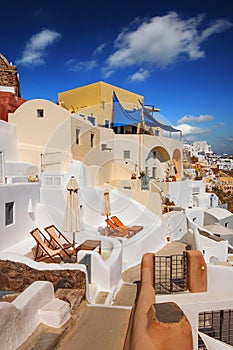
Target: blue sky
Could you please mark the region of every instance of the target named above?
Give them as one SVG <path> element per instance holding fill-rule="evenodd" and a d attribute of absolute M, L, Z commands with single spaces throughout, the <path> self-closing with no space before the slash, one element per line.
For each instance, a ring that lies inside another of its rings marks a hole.
<path fill-rule="evenodd" d="M 24 99 L 43 98 L 56 102 L 58 92 L 70 89 L 101 80 L 145 96 L 145 103 L 159 107 L 164 120 L 183 130 L 184 139 L 191 141 L 198 140 L 206 140 L 211 144 L 214 151 L 218 153 L 233 153 L 233 2 L 229 0 L 176 1 L 166 0 L 158 2 L 146 1 L 140 2 L 120 0 L 116 2 L 102 1 L 75 2 L 68 0 L 62 3 L 53 0 L 36 2 L 23 0 L 13 5 L 9 2 L 2 5 L 0 40 L 0 51 L 8 60 L 17 65 L 21 83 L 21 94 Z"/>

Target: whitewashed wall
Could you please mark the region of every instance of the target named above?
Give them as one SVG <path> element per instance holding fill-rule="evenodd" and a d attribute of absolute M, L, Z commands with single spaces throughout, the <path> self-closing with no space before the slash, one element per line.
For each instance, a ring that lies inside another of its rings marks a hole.
<path fill-rule="evenodd" d="M 162 217 L 162 229 L 165 240 L 168 236 L 172 240 L 178 240 L 182 238 L 187 232 L 187 221 L 185 211 L 172 211 L 172 212 L 164 214 Z"/>
<path fill-rule="evenodd" d="M 187 181 L 182 181 L 168 182 L 169 187 L 168 191 L 170 200 L 173 201 L 179 206 L 186 208 L 191 204 L 192 206 L 192 180 L 185 180 Z"/>
<path fill-rule="evenodd" d="M 4 150 L 5 160 L 6 161 L 16 161 L 18 160 L 17 141 L 17 133 L 16 126 L 7 122 L 0 120 L 0 151 Z"/>
<path fill-rule="evenodd" d="M 39 202 L 39 184 L 29 183 L 24 183 L 22 184 L 4 184 L 0 185 L 0 229 L 0 251 L 9 247 L 10 246 L 20 242 L 30 236 L 29 232 L 35 227 L 36 220 L 35 215 L 36 207 Z M 14 223 L 7 226 L 5 226 L 5 203 L 9 202 L 14 202 Z"/>

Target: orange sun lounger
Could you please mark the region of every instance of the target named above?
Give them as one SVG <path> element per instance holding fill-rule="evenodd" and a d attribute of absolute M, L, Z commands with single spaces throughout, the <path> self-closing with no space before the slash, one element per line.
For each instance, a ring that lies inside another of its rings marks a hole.
<path fill-rule="evenodd" d="M 111 218 L 114 223 L 119 227 L 128 228 L 128 227 L 123 224 L 117 216 L 112 216 Z"/>
<path fill-rule="evenodd" d="M 125 227 L 120 227 L 115 224 L 112 220 L 108 218 L 108 219 L 105 220 L 105 221 L 107 224 L 109 226 L 115 230 L 121 233 L 125 231 L 127 228 Z"/>

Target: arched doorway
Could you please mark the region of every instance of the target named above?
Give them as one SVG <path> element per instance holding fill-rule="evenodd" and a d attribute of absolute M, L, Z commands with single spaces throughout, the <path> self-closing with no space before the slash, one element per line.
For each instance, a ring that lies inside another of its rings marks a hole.
<path fill-rule="evenodd" d="M 170 159 L 169 153 L 168 152 L 164 147 L 160 146 L 156 146 L 149 151 L 146 160 L 145 169 L 148 175 L 152 178 L 156 180 L 164 180 L 166 176 L 166 172 Z"/>

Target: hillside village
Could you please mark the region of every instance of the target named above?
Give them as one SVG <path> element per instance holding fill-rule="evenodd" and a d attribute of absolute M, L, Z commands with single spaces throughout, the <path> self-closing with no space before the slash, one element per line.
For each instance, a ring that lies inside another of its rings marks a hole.
<path fill-rule="evenodd" d="M 45 99 L 24 100 L 21 96 L 17 68 L 0 54 L 0 209 L 2 213 L 0 220 L 0 275 L 1 297 L 0 302 L 1 324 L 0 339 L 4 349 L 28 350 L 34 348 L 73 349 L 160 350 L 227 349 L 233 345 L 233 216 L 232 212 L 233 158 L 216 156 L 205 141 L 190 144 L 182 143 L 182 132 L 170 125 L 159 122 L 156 116 L 160 107 L 144 105 L 144 96 L 101 81 L 59 93 L 57 104 Z"/>

